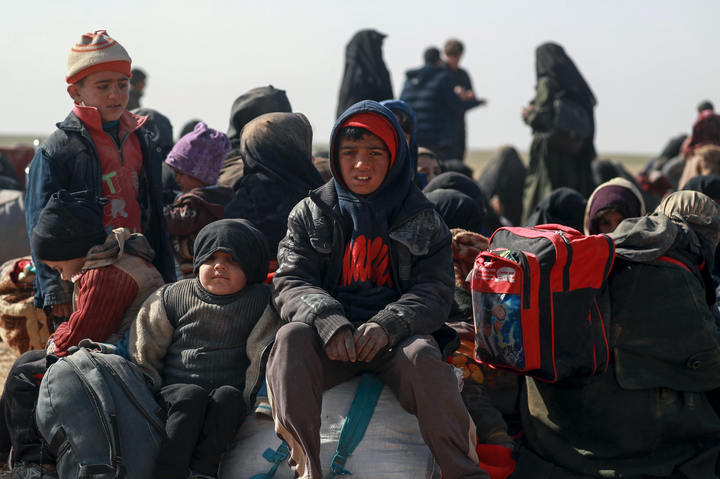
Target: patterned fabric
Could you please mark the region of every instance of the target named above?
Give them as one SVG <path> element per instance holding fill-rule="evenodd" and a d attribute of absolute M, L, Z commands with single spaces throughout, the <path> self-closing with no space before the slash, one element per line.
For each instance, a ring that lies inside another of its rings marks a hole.
<path fill-rule="evenodd" d="M 488 249 L 489 242 L 488 238 L 476 233 L 459 229 L 452 229 L 451 232 L 453 236 L 452 241 L 453 260 L 455 271 L 456 285 L 463 287 L 466 291 L 470 292 L 470 284 L 466 281 L 467 277 L 473 268 L 475 259 L 480 252 Z"/>
<path fill-rule="evenodd" d="M 10 260 L 0 267 L 0 337 L 14 355 L 19 356 L 26 351 L 43 349 L 50 335 L 49 322 L 42 309 L 34 308 L 33 301 L 32 275 L 29 278 L 29 282 L 19 281 L 19 273 L 23 271 L 24 267 L 32 263 L 29 255 L 22 258 Z"/>

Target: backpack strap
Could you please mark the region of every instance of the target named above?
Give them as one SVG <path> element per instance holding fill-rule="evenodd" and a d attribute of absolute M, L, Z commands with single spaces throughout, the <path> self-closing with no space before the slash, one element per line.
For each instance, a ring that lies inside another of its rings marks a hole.
<path fill-rule="evenodd" d="M 362 377 L 361 383 L 355 395 L 353 402 L 342 427 L 335 454 L 331 461 L 331 472 L 330 479 L 337 475 L 352 474 L 344 468 L 348 458 L 363 438 L 368 425 L 371 419 L 384 385 L 382 381 L 373 374 L 365 373 Z"/>
<path fill-rule="evenodd" d="M 276 473 L 280 463 L 289 455 L 289 448 L 286 442 L 284 440 L 275 452 L 270 448 L 266 449 L 262 456 L 270 462 L 274 463 L 269 472 L 264 474 L 258 474 L 251 477 L 250 479 L 272 479 Z"/>
<path fill-rule="evenodd" d="M 690 272 L 692 272 L 689 267 L 680 261 L 676 259 L 672 258 L 668 256 L 662 256 L 656 259 L 659 261 L 661 261 L 679 266 L 685 269 Z"/>
<path fill-rule="evenodd" d="M 344 467 L 347 459 L 361 441 L 371 419 L 384 385 L 374 374 L 364 374 L 341 430 L 335 454 L 331 462 L 331 472 L 330 479 L 337 475 L 352 475 Z M 270 447 L 263 453 L 263 457 L 270 462 L 274 463 L 268 473 L 254 475 L 249 479 L 272 479 L 276 473 L 280 463 L 289 455 L 289 449 L 287 444 L 284 440 L 275 452 Z"/>
<path fill-rule="evenodd" d="M 105 424 L 107 434 L 113 437 L 107 437 L 110 448 L 110 453 L 112 464 L 87 465 L 80 467 L 80 477 L 111 473 L 115 472 L 117 478 L 125 478 L 125 469 L 122 464 L 122 455 L 120 449 L 119 432 L 114 402 L 102 372 L 97 361 L 87 349 L 81 348 L 74 354 L 66 358 L 67 363 L 71 366 L 80 380 L 88 396 L 94 404 L 93 408 L 99 424 Z"/>

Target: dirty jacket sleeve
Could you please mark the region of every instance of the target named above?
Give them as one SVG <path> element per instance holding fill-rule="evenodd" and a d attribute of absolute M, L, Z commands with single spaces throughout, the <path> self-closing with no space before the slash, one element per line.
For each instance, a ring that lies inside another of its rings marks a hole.
<path fill-rule="evenodd" d="M 156 393 L 162 386 L 162 374 L 165 363 L 165 356 L 173 338 L 174 328 L 168 318 L 164 303 L 164 292 L 168 285 L 166 285 L 153 292 L 145 301 L 132 325 L 130 332 L 129 346 L 131 359 L 139 368 L 153 379 L 154 383 L 152 390 Z"/>
<path fill-rule="evenodd" d="M 33 230 L 43 209 L 49 200 L 52 194 L 62 189 L 69 189 L 71 185 L 71 178 L 63 164 L 46 154 L 45 150 L 42 148 L 37 151 L 30 165 L 28 184 L 25 199 L 25 212 L 28 237 L 32 246 Z M 34 288 L 36 292 L 35 306 L 40 308 L 64 303 L 72 302 L 73 286 L 71 282 L 62 280 L 59 274 L 43 263 L 33 254 L 33 260 L 37 271 L 34 281 Z"/>
<path fill-rule="evenodd" d="M 448 319 L 454 294 L 454 270 L 451 243 L 452 237 L 448 228 L 438 214 L 433 209 L 422 213 L 414 220 L 400 230 L 411 234 L 407 238 L 414 238 L 413 243 L 420 243 L 424 237 L 427 242 L 427 248 L 420 248 L 418 255 L 412 254 L 413 248 L 409 242 L 404 241 L 402 236 L 395 231 L 390 234 L 391 239 L 397 242 L 396 254 L 393 260 L 402 264 L 402 255 L 411 255 L 411 268 L 409 288 L 405 290 L 399 300 L 388 305 L 368 321 L 381 325 L 389 337 L 389 348 L 408 336 L 430 334 L 438 330 Z"/>
<path fill-rule="evenodd" d="M 278 254 L 278 268 L 273 279 L 273 297 L 281 318 L 285 322 L 299 321 L 314 327 L 325 344 L 339 328 L 352 326 L 346 317 L 341 303 L 322 287 L 323 271 L 328 255 L 331 251 L 330 245 L 323 245 L 328 254 L 318 252 L 311 244 L 308 223 L 313 221 L 307 205 L 310 199 L 302 200 L 293 210 L 288 217 L 288 228 L 285 238 L 279 243 Z"/>

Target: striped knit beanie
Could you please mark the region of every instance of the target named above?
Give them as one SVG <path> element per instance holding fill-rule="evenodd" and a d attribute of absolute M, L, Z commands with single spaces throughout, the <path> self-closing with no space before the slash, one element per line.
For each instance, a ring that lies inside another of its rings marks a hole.
<path fill-rule="evenodd" d="M 68 55 L 66 80 L 67 84 L 73 84 L 90 74 L 100 71 L 112 71 L 119 72 L 131 77 L 131 59 L 124 47 L 109 36 L 105 30 L 100 30 L 93 33 L 87 33 L 81 37 L 80 41 L 74 45 Z"/>

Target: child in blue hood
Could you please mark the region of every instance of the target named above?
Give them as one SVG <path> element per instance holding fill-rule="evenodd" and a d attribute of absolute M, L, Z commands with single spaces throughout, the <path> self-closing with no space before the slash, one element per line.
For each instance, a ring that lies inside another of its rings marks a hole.
<path fill-rule="evenodd" d="M 277 430 L 292 448 L 290 463 L 297 477 L 323 478 L 319 456 L 322 392 L 366 372 L 374 372 L 394 393 L 405 410 L 417 416 L 423 438 L 448 478 L 487 478 L 488 474 L 479 467 L 475 449 L 476 429 L 460 398 L 456 378 L 436 340 L 448 316 L 453 296 L 454 282 L 450 232 L 427 199 L 410 180 L 410 158 L 401 128 L 393 112 L 374 101 L 363 101 L 348 109 L 338 120 L 331 135 L 330 160 L 334 180 L 311 192 L 289 215 L 287 236 L 280 242 L 273 297 L 283 320 L 289 322 L 279 330 L 268 364 L 268 382 Z M 496 437 L 508 438 L 503 429 Z"/>

